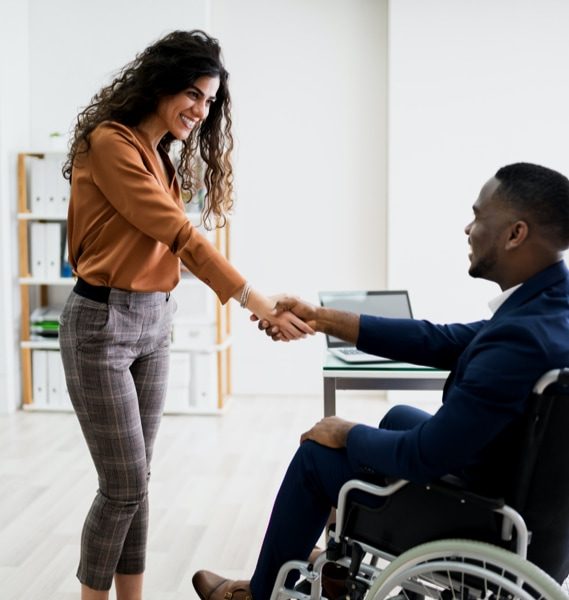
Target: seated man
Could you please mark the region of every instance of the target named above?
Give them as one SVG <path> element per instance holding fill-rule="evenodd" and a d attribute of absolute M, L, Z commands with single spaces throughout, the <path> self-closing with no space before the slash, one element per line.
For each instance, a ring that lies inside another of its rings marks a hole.
<path fill-rule="evenodd" d="M 378 480 L 382 475 L 424 483 L 452 472 L 472 484 L 480 484 L 489 492 L 500 493 L 500 466 L 504 459 L 494 443 L 521 414 L 534 383 L 545 371 L 569 365 L 569 273 L 562 259 L 562 252 L 569 247 L 569 180 L 559 173 L 536 165 L 521 163 L 503 167 L 483 187 L 473 207 L 474 219 L 465 229 L 471 249 L 469 275 L 496 282 L 503 292 L 491 302 L 492 319 L 464 324 L 436 325 L 420 320 L 371 317 L 316 307 L 295 298 L 280 300 L 280 310 L 290 309 L 315 329 L 357 344 L 361 350 L 396 360 L 426 365 L 451 371 L 443 392 L 442 405 L 434 415 L 408 407 L 394 407 L 376 428 L 353 423 L 334 416 L 323 419 L 301 437 L 300 446 L 287 471 L 275 502 L 252 581 L 230 581 L 206 571 L 198 571 L 192 580 L 201 600 L 239 599 L 268 600 L 279 569 L 289 559 L 307 559 L 322 531 L 332 507 L 336 505 L 340 487 L 351 478 Z M 275 339 L 280 339 L 279 331 L 260 324 Z"/>

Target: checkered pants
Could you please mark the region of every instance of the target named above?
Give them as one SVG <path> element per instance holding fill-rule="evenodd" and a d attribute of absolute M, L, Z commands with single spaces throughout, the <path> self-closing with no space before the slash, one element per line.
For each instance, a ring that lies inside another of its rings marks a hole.
<path fill-rule="evenodd" d="M 170 332 L 174 301 L 165 293 L 135 293 L 112 289 L 107 303 L 93 301 L 72 292 L 62 313 L 60 324 L 60 346 L 69 394 L 98 474 L 99 487 L 83 527 L 81 542 L 81 556 L 77 576 L 82 583 L 95 590 L 110 590 L 114 574 L 138 574 L 144 572 L 148 523 L 148 507 L 147 492 L 152 451 L 164 404 L 167 381 Z"/>

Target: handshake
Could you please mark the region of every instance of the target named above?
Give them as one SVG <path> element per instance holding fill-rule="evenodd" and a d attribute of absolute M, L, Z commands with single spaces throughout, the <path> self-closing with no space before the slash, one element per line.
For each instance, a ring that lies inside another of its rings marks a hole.
<path fill-rule="evenodd" d="M 270 298 L 274 305 L 271 311 L 262 318 L 253 313 L 250 317 L 252 321 L 258 321 L 258 328 L 275 341 L 289 341 L 304 338 L 317 332 L 328 334 L 356 345 L 359 334 L 360 318 L 358 314 L 313 305 L 296 297 L 285 295 L 280 295 Z"/>
<path fill-rule="evenodd" d="M 250 316 L 251 321 L 258 322 L 258 328 L 275 341 L 290 341 L 300 339 L 319 331 L 318 314 L 319 308 L 296 297 L 284 295 L 270 297 L 274 302 L 274 306 L 269 317 L 260 319 L 255 313 Z"/>

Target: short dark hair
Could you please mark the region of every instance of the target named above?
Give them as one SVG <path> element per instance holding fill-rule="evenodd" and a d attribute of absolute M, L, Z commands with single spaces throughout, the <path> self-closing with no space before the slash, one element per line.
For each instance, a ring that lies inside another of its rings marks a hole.
<path fill-rule="evenodd" d="M 521 212 L 528 222 L 542 228 L 561 251 L 569 247 L 569 179 L 557 171 L 539 165 L 528 163 L 516 163 L 499 168 L 494 177 L 501 183 L 495 191 L 496 196 Z"/>

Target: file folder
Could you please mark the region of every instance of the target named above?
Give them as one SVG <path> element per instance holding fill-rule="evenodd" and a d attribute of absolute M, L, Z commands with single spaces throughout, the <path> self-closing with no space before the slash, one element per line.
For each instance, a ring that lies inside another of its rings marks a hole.
<path fill-rule="evenodd" d="M 47 361 L 48 375 L 48 403 L 50 407 L 58 407 L 63 404 L 62 391 L 62 365 L 60 353 L 59 351 L 46 351 L 48 357 Z"/>
<path fill-rule="evenodd" d="M 47 274 L 45 257 L 46 237 L 45 223 L 30 223 L 30 273 L 32 277 L 42 280 L 45 280 Z"/>
<path fill-rule="evenodd" d="M 33 401 L 35 406 L 47 406 L 48 402 L 48 352 L 44 350 L 32 350 L 32 368 L 33 390 Z"/>
<path fill-rule="evenodd" d="M 61 275 L 62 257 L 62 238 L 61 223 L 48 223 L 44 224 L 45 230 L 45 246 L 46 268 L 46 279 L 49 281 L 59 279 Z"/>
<path fill-rule="evenodd" d="M 29 192 L 28 203 L 30 211 L 35 214 L 43 216 L 47 214 L 47 203 L 45 185 L 45 161 L 37 157 L 30 157 L 29 162 Z"/>

